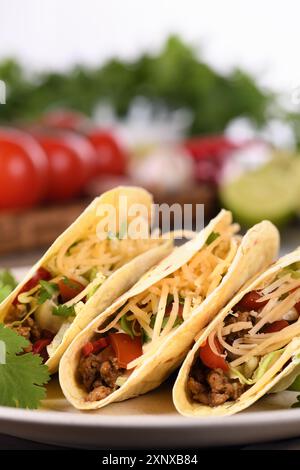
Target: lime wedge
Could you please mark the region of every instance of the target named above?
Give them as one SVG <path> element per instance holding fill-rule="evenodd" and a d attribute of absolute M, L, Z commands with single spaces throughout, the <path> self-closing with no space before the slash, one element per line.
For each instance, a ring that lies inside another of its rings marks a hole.
<path fill-rule="evenodd" d="M 300 159 L 294 158 L 289 161 L 273 161 L 258 170 L 248 173 L 220 188 L 220 198 L 223 205 L 232 211 L 234 216 L 242 225 L 249 226 L 261 221 L 267 219 L 278 225 L 282 225 L 295 215 L 299 209 L 300 183 Z"/>

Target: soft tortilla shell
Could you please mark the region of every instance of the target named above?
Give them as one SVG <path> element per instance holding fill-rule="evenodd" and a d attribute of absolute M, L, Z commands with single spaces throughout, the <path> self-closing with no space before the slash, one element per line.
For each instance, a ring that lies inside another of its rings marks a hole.
<path fill-rule="evenodd" d="M 57 369 L 61 357 L 74 337 L 90 323 L 93 318 L 103 311 L 117 298 L 131 287 L 140 277 L 146 271 L 156 264 L 172 250 L 172 243 L 167 241 L 158 246 L 154 247 L 147 252 L 143 253 L 123 266 L 108 278 L 85 305 L 63 337 L 62 343 L 58 347 L 46 363 L 49 367 L 50 373 L 54 373 Z M 101 219 L 97 214 L 100 207 L 104 204 L 112 204 L 118 212 L 118 206 L 120 195 L 126 198 L 128 208 L 133 204 L 141 204 L 145 206 L 150 218 L 151 214 L 152 196 L 146 190 L 136 187 L 117 187 L 96 198 L 64 233 L 60 235 L 39 261 L 34 265 L 24 279 L 10 295 L 0 306 L 0 321 L 2 323 L 13 301 L 27 281 L 31 279 L 40 266 L 45 265 L 51 257 L 57 253 L 63 245 L 73 241 L 75 236 L 78 239 L 84 236 L 90 225 Z"/>
<path fill-rule="evenodd" d="M 131 297 L 142 292 L 150 286 L 175 271 L 191 259 L 194 254 L 203 247 L 209 234 L 213 231 L 221 231 L 223 226 L 231 223 L 232 217 L 230 212 L 222 210 L 195 239 L 176 249 L 155 268 L 143 276 L 139 282 L 119 299 L 99 317 L 94 320 L 71 344 L 62 359 L 59 371 L 61 387 L 66 397 L 76 408 L 84 410 L 100 408 L 114 401 L 121 401 L 147 392 L 158 386 L 182 361 L 190 348 L 196 334 L 204 328 L 227 302 L 247 280 L 260 270 L 269 265 L 277 254 L 279 243 L 279 235 L 277 230 L 269 221 L 264 221 L 249 230 L 243 239 L 233 262 L 222 282 L 214 292 L 193 312 L 192 316 L 172 333 L 162 340 L 155 351 L 145 357 L 145 361 L 133 371 L 124 385 L 103 400 L 94 402 L 85 401 L 86 393 L 79 385 L 76 379 L 76 371 L 82 347 L 93 335 L 95 330 L 102 325 Z"/>
<path fill-rule="evenodd" d="M 272 374 L 272 378 L 265 380 L 263 376 L 257 383 L 258 391 L 251 396 L 244 400 L 243 395 L 235 402 L 229 402 L 217 407 L 204 406 L 189 399 L 186 389 L 187 380 L 193 363 L 200 346 L 221 321 L 223 321 L 226 316 L 233 306 L 237 304 L 247 292 L 254 290 L 265 281 L 275 275 L 281 269 L 295 262 L 300 261 L 300 248 L 281 258 L 267 270 L 254 279 L 231 300 L 205 330 L 195 343 L 193 347 L 188 354 L 180 369 L 178 376 L 173 389 L 173 399 L 176 409 L 182 414 L 186 416 L 197 417 L 230 415 L 238 412 L 248 407 L 268 392 L 285 377 L 289 375 L 296 366 L 293 362 L 287 366 L 278 374 L 282 366 L 282 358 L 279 358 L 275 367 L 276 372 Z M 295 338 L 286 349 L 287 357 L 291 357 L 295 351 L 300 350 L 300 338 Z"/>

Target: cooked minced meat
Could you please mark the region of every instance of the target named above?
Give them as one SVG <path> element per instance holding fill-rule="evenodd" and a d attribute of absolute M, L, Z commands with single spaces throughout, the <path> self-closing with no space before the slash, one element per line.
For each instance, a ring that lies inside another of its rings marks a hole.
<path fill-rule="evenodd" d="M 225 320 L 225 326 L 239 322 L 251 322 L 254 326 L 255 322 L 255 318 L 251 315 L 251 312 L 238 312 L 234 315 L 228 315 Z M 226 339 L 227 343 L 232 344 L 234 340 L 235 340 L 244 336 L 247 332 L 247 330 L 239 330 L 241 331 L 233 332 L 226 336 Z"/>
<path fill-rule="evenodd" d="M 237 400 L 242 393 L 244 392 L 245 388 L 238 380 L 230 379 L 222 369 L 210 369 L 204 366 L 198 358 L 191 369 L 191 371 L 187 385 L 188 392 L 192 400 L 212 407 L 220 405 L 229 400 Z"/>
<path fill-rule="evenodd" d="M 113 350 L 111 346 L 109 346 L 97 354 L 92 354 L 87 357 L 82 356 L 79 363 L 78 372 L 79 380 L 87 392 L 89 392 L 86 401 L 102 400 L 116 389 L 116 381 L 119 376 L 123 375 L 124 370 L 119 367 Z"/>

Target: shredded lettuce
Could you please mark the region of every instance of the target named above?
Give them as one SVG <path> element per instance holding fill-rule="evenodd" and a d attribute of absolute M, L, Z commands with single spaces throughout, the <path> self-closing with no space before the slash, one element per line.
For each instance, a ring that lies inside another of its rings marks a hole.
<path fill-rule="evenodd" d="M 247 373 L 247 362 L 245 365 L 235 368 L 230 367 L 230 377 L 234 379 L 238 379 L 241 384 L 252 385 L 257 382 L 276 361 L 277 361 L 284 351 L 284 348 L 267 354 L 261 358 L 257 367 L 251 375 Z M 253 359 L 251 357 L 250 361 Z"/>

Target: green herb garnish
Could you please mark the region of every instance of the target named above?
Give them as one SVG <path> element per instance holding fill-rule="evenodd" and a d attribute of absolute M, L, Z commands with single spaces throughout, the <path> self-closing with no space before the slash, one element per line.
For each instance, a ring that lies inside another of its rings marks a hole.
<path fill-rule="evenodd" d="M 75 310 L 74 306 L 67 307 L 69 306 L 66 305 L 57 305 L 59 306 L 54 306 L 52 310 L 52 314 L 56 316 L 64 317 L 68 318 L 67 317 L 75 316 Z"/>
<path fill-rule="evenodd" d="M 42 359 L 40 355 L 31 353 L 19 354 L 29 345 L 29 341 L 12 330 L 0 323 L 0 342 L 6 346 L 2 348 L 0 367 L 0 406 L 6 406 L 35 409 L 39 407 L 40 401 L 46 397 L 46 389 L 42 386 L 47 383 L 50 378 L 47 367 L 42 364 Z M 2 352 L 5 351 L 5 358 Z"/>
<path fill-rule="evenodd" d="M 5 270 L 0 271 L 0 302 L 1 302 L 7 298 L 10 293 L 14 290 L 17 285 L 17 283 L 14 277 L 11 273 L 10 271 L 5 269 Z"/>
<path fill-rule="evenodd" d="M 39 292 L 38 299 L 38 304 L 43 304 L 47 300 L 49 300 L 53 298 L 58 292 L 58 285 L 47 281 L 42 280 L 39 282 L 41 287 Z"/>
<path fill-rule="evenodd" d="M 208 237 L 206 241 L 206 245 L 209 245 L 217 239 L 220 235 L 220 233 L 216 232 L 213 231 Z"/>

